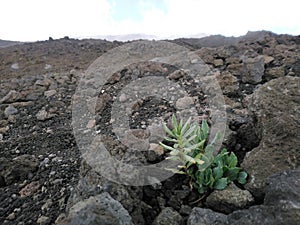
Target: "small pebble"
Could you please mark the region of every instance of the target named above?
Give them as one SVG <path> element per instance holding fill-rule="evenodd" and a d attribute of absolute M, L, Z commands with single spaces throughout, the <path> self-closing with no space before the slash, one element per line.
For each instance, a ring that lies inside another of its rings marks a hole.
<path fill-rule="evenodd" d="M 47 157 L 52 158 L 56 157 L 56 154 L 51 154 Z"/>
<path fill-rule="evenodd" d="M 15 213 L 14 212 L 10 214 L 7 216 L 8 221 L 9 220 L 14 220 L 15 218 Z"/>
<path fill-rule="evenodd" d="M 49 223 L 50 219 L 49 217 L 44 216 L 40 216 L 37 221 L 38 224 L 44 225 Z"/>

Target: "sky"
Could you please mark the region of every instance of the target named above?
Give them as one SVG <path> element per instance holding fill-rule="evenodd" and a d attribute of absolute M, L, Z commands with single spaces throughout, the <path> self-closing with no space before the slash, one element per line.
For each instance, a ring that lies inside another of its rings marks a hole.
<path fill-rule="evenodd" d="M 300 0 L 286 0 L 282 1 L 270 0 L 1 0 L 0 7 L 0 39 L 20 41 L 29 41 L 46 40 L 50 37 L 55 38 L 60 38 L 67 36 L 74 38 L 97 37 L 111 35 L 140 34 L 154 35 L 158 38 L 169 38 L 189 36 L 204 34 L 221 34 L 227 36 L 236 36 L 245 35 L 247 31 L 268 30 L 277 33 L 300 35 Z"/>

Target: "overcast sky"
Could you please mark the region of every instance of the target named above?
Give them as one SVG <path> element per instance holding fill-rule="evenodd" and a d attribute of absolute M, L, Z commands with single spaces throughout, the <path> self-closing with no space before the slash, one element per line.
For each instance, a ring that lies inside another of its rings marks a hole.
<path fill-rule="evenodd" d="M 162 38 L 200 34 L 222 34 L 228 36 L 237 36 L 245 34 L 249 30 L 268 30 L 278 33 L 284 33 L 300 35 L 300 0 L 283 0 L 279 1 L 273 0 L 1 0 L 0 7 L 0 39 L 26 41 L 46 40 L 50 37 L 59 38 L 66 36 L 73 37 L 89 37 L 105 35 L 118 35 L 138 33 L 153 35 Z"/>

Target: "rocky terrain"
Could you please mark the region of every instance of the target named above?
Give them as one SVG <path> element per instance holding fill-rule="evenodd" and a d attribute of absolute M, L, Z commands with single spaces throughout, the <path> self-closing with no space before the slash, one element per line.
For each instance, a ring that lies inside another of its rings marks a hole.
<path fill-rule="evenodd" d="M 115 183 L 104 177 L 83 159 L 72 125 L 72 104 L 76 99 L 76 89 L 89 66 L 100 56 L 125 43 L 100 40 L 75 40 L 67 38 L 4 47 L 0 49 L 0 224 L 14 225 L 49 224 L 174 225 L 218 224 L 222 225 L 285 224 L 295 225 L 300 223 L 300 47 L 300 36 L 278 35 L 268 32 L 250 32 L 246 36 L 238 38 L 228 38 L 216 36 L 199 39 L 178 39 L 171 42 L 187 48 L 202 59 L 201 63 L 210 71 L 206 77 L 217 79 L 224 97 L 227 118 L 225 138 L 222 145 L 237 155 L 241 166 L 248 172 L 249 177 L 246 185 L 232 184 L 222 191 L 212 191 L 203 196 L 190 189 L 186 177 L 178 174 L 154 185 L 140 186 L 129 186 Z M 102 135 L 104 144 L 114 158 L 123 161 L 146 165 L 162 161 L 166 157 L 166 153 L 156 142 L 162 135 L 152 122 L 158 118 L 166 121 L 178 108 L 189 111 L 192 107 L 198 114 L 198 119 L 207 118 L 210 124 L 214 123 L 206 92 L 210 88 L 209 84 L 196 82 L 196 78 L 174 66 L 160 62 L 142 62 L 125 67 L 111 76 L 97 97 L 96 117 L 88 122 L 84 128 L 88 135 L 92 128 Z M 135 129 L 135 136 L 144 139 L 149 136 L 147 126 L 156 136 L 149 143 L 144 145 L 145 150 L 133 156 L 128 151 L 128 140 L 126 145 L 119 141 L 113 129 L 112 104 L 117 101 L 126 102 L 127 95 L 118 95 L 123 88 L 136 80 L 150 75 L 165 77 L 184 88 L 188 94 L 173 102 L 155 98 L 140 99 L 133 108 L 129 121 L 130 128 Z M 93 81 L 83 81 L 92 85 Z"/>

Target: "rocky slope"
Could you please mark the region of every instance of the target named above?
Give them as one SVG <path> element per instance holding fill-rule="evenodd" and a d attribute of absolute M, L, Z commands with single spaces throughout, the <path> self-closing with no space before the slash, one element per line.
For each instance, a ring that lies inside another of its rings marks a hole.
<path fill-rule="evenodd" d="M 138 225 L 211 224 L 299 224 L 300 218 L 299 166 L 300 162 L 300 59 L 299 36 L 278 35 L 268 32 L 256 32 L 237 39 L 218 37 L 206 37 L 202 39 L 176 40 L 172 42 L 189 48 L 195 54 L 201 58 L 213 77 L 218 81 L 224 96 L 227 118 L 225 138 L 222 145 L 236 153 L 242 166 L 250 175 L 248 182 L 244 187 L 233 184 L 222 191 L 214 191 L 200 198 L 199 194 L 189 189 L 188 181 L 184 176 L 176 175 L 156 185 L 139 186 L 128 186 L 114 183 L 102 176 L 83 159 L 73 133 L 72 122 L 72 100 L 84 72 L 94 60 L 106 52 L 125 43 L 96 40 L 73 40 L 67 38 L 12 46 L 0 49 L 0 224 L 134 224 Z M 97 115 L 84 129 L 95 129 L 104 137 L 103 141 L 109 151 L 116 159 L 143 164 L 156 163 L 164 159 L 166 153 L 157 145 L 156 140 L 162 134 L 151 123 L 155 118 L 168 119 L 177 108 L 188 110 L 194 107 L 200 118 L 208 118 L 212 124 L 211 111 L 205 91 L 209 89 L 208 85 L 195 82 L 195 78 L 173 66 L 162 63 L 146 62 L 129 66 L 114 74 L 104 86 L 103 92 L 97 98 Z M 148 77 L 150 73 L 158 77 L 166 77 L 187 90 L 188 95 L 172 103 L 156 98 L 141 99 L 134 107 L 130 119 L 130 127 L 136 129 L 136 136 L 143 139 L 149 135 L 145 127 L 150 127 L 157 137 L 152 139 L 149 145 L 144 146 L 146 151 L 133 156 L 128 153 L 128 146 L 119 141 L 112 129 L 111 106 L 117 98 L 122 102 L 126 102 L 126 95 L 117 96 L 124 87 L 139 78 Z"/>

